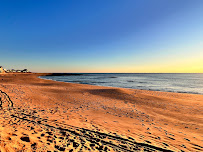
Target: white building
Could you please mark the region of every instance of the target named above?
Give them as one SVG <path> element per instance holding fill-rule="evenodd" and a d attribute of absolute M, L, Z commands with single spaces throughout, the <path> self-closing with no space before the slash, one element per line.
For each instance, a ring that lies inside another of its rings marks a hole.
<path fill-rule="evenodd" d="M 0 68 L 0 73 L 5 73 L 5 71 L 1 65 Z"/>

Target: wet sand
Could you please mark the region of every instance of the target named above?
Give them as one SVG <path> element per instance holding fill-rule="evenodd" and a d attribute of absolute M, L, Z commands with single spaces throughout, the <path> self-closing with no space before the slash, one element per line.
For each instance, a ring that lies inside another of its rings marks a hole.
<path fill-rule="evenodd" d="M 0 152 L 8 151 L 12 152 L 17 151 L 182 151 L 203 151 L 203 95 L 186 94 L 150 91 L 142 90 L 95 86 L 60 82 L 49 80 L 38 79 L 38 76 L 47 74 L 0 74 L 0 106 Z"/>

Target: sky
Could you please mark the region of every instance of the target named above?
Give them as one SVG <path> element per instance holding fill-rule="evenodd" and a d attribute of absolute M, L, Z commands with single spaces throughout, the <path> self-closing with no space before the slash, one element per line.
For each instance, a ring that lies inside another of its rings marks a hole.
<path fill-rule="evenodd" d="M 0 65 L 7 69 L 22 69 L 26 68 L 33 72 L 54 72 L 87 73 L 203 73 L 203 0 L 104 0 L 17 0 L 0 0 Z"/>

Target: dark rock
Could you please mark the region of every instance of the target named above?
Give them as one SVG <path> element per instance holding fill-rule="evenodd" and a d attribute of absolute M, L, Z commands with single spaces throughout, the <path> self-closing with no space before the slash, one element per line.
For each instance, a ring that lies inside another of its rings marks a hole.
<path fill-rule="evenodd" d="M 60 151 L 65 151 L 65 148 L 64 147 L 60 147 L 56 145 L 55 144 L 55 148 L 59 150 Z"/>
<path fill-rule="evenodd" d="M 73 147 L 78 147 L 80 145 L 78 143 L 74 142 L 73 143 Z"/>
<path fill-rule="evenodd" d="M 20 139 L 23 141 L 27 142 L 31 142 L 30 141 L 29 137 L 21 137 Z"/>
<path fill-rule="evenodd" d="M 99 146 L 98 149 L 99 150 L 103 150 L 103 146 Z"/>

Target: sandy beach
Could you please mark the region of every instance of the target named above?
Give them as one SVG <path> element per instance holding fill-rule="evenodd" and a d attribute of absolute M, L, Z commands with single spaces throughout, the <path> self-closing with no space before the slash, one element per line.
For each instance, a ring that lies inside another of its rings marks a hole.
<path fill-rule="evenodd" d="M 47 74 L 0 74 L 0 96 L 1 100 L 0 115 L 0 152 L 31 151 L 203 151 L 203 95 L 174 93 L 131 89 L 95 86 L 60 82 L 41 79 L 37 77 Z"/>

